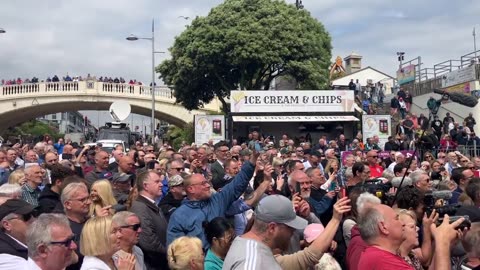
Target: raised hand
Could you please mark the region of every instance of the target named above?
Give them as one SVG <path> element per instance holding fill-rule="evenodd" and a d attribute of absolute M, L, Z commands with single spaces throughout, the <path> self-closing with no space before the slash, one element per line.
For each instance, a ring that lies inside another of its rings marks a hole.
<path fill-rule="evenodd" d="M 270 181 L 271 183 L 272 178 L 272 174 L 274 170 L 273 166 L 269 164 L 266 164 L 264 167 L 264 181 Z"/>
<path fill-rule="evenodd" d="M 429 227 L 433 224 L 435 224 L 439 217 L 439 215 L 440 214 L 436 213 L 435 208 L 430 215 L 431 216 L 427 216 L 427 213 L 424 213 L 424 218 L 423 216 L 422 223 L 424 228 L 431 228 Z"/>
<path fill-rule="evenodd" d="M 119 258 L 117 262 L 117 269 L 120 270 L 135 270 L 136 258 L 133 254 L 129 254 L 127 255 Z"/>
<path fill-rule="evenodd" d="M 333 218 L 334 218 L 340 221 L 342 220 L 343 214 L 347 213 L 351 210 L 351 206 L 349 205 L 350 201 L 351 200 L 347 197 L 345 197 L 340 199 L 334 204 L 333 209 Z"/>

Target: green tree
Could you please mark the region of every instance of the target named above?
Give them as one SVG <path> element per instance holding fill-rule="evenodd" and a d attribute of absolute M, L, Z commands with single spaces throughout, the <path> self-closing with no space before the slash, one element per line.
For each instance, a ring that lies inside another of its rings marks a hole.
<path fill-rule="evenodd" d="M 194 141 L 194 126 L 193 122 L 191 122 L 182 127 L 179 127 L 171 125 L 168 130 L 166 136 L 167 140 L 175 149 L 179 149 L 183 141 L 184 141 L 189 144 Z"/>
<path fill-rule="evenodd" d="M 51 136 L 52 138 L 57 139 L 64 136 L 58 133 L 58 129 L 46 123 L 36 120 L 32 120 L 23 123 L 20 125 L 7 130 L 1 135 L 6 139 L 10 137 L 27 136 L 38 136 L 47 134 Z"/>
<path fill-rule="evenodd" d="M 195 109 L 217 97 L 222 102 L 224 111 L 228 109 L 226 100 L 232 89 L 253 90 L 268 90 L 273 79 L 279 76 L 288 75 L 297 81 L 297 89 L 325 89 L 328 85 L 329 67 L 331 56 L 331 38 L 321 23 L 310 15 L 307 10 L 298 10 L 292 5 L 280 0 L 226 0 L 224 3 L 212 9 L 206 17 L 197 17 L 187 29 L 178 36 L 170 50 L 172 58 L 163 62 L 157 69 L 166 84 L 174 88 L 176 101 L 188 109 Z"/>

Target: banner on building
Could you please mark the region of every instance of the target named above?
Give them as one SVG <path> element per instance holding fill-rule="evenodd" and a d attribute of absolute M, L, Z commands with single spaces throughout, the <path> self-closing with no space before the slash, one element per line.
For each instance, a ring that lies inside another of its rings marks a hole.
<path fill-rule="evenodd" d="M 379 137 L 379 145 L 383 150 L 384 144 L 388 141 L 388 137 L 391 136 L 391 115 L 365 115 L 365 113 L 362 117 L 362 126 L 363 142 L 366 143 L 367 138 L 370 138 L 376 135 Z"/>
<path fill-rule="evenodd" d="M 231 91 L 231 113 L 254 113 L 277 112 L 354 112 L 354 92 L 350 90 L 309 90 L 305 91 L 299 90 L 289 90 L 285 91 Z"/>
<path fill-rule="evenodd" d="M 442 88 L 444 88 L 476 80 L 475 73 L 475 66 L 471 66 L 463 68 L 455 70 L 454 70 L 442 76 Z"/>
<path fill-rule="evenodd" d="M 195 115 L 194 118 L 195 138 L 195 142 L 198 146 L 204 143 L 208 143 L 211 139 L 215 143 L 225 139 L 225 119 L 224 115 Z"/>
<path fill-rule="evenodd" d="M 397 71 L 397 80 L 399 85 L 402 85 L 411 82 L 415 80 L 415 65 L 409 65 L 403 67 Z"/>

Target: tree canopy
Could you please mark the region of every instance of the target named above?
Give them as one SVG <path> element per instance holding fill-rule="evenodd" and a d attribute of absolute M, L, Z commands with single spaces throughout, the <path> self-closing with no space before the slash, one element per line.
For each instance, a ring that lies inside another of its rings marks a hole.
<path fill-rule="evenodd" d="M 174 89 L 177 102 L 188 109 L 196 109 L 218 97 L 226 111 L 227 105 L 224 99 L 230 95 L 230 90 L 240 89 L 245 90 L 268 90 L 273 79 L 280 76 L 288 75 L 297 81 L 297 89 L 325 89 L 328 85 L 329 67 L 331 56 L 331 39 L 323 25 L 305 10 L 297 10 L 295 6 L 280 0 L 226 0 L 224 3 L 212 9 L 206 17 L 197 17 L 187 29 L 178 36 L 170 50 L 172 58 L 163 62 L 157 69 L 166 84 Z"/>

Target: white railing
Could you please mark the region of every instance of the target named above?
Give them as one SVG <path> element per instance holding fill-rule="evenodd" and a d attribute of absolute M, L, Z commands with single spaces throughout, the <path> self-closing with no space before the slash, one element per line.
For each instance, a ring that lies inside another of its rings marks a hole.
<path fill-rule="evenodd" d="M 85 93 L 92 94 L 92 92 L 96 92 L 99 94 L 118 94 L 123 95 L 123 94 L 139 96 L 147 98 L 151 97 L 151 87 L 149 86 L 114 83 L 108 83 L 93 81 L 81 81 L 79 82 L 44 82 L 31 84 L 9 85 L 0 86 L 0 97 L 6 98 L 32 94 L 36 95 L 47 94 L 59 94 L 63 93 L 65 94 L 78 93 L 80 94 Z M 155 96 L 170 100 L 173 104 L 175 102 L 174 91 L 165 86 L 157 86 L 155 89 Z"/>

